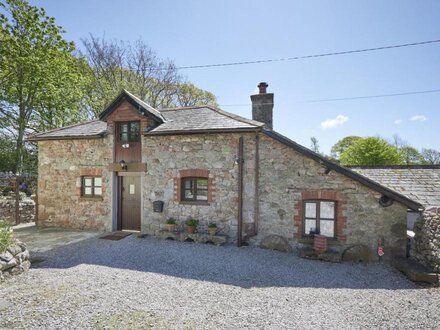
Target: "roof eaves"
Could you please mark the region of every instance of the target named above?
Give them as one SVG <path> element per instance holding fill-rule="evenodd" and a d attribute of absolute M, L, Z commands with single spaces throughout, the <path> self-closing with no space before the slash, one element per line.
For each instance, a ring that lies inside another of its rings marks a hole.
<path fill-rule="evenodd" d="M 41 140 L 41 136 L 55 132 L 57 132 L 75 127 L 99 121 L 99 119 L 95 119 L 85 122 L 79 123 L 66 126 L 53 129 L 48 131 L 37 133 L 31 135 L 24 140 L 28 141 L 36 141 Z"/>
<path fill-rule="evenodd" d="M 331 170 L 333 170 L 350 178 L 361 183 L 370 188 L 405 205 L 411 209 L 416 210 L 423 209 L 423 206 L 419 203 L 412 200 L 403 195 L 383 186 L 368 178 L 347 168 L 341 166 L 310 150 L 304 147 L 282 135 L 272 130 L 263 129 L 262 132 L 267 135 L 312 159 Z"/>

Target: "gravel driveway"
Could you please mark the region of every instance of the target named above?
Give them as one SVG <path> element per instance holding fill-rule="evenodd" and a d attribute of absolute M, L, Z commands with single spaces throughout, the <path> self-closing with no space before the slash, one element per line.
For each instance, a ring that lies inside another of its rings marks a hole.
<path fill-rule="evenodd" d="M 310 328 L 341 329 L 435 328 L 440 326 L 440 291 L 435 288 L 419 288 L 396 271 L 383 264 L 364 265 L 334 264 L 300 259 L 294 255 L 249 247 L 239 248 L 232 246 L 221 247 L 159 240 L 153 237 L 139 238 L 131 236 L 119 241 L 111 241 L 94 238 L 46 252 L 46 261 L 35 264 L 29 273 L 16 277 L 0 286 L 0 296 L 12 303 L 11 307 L 0 311 L 0 328 L 71 329 L 93 328 L 140 329 L 148 328 L 161 329 L 275 329 Z"/>

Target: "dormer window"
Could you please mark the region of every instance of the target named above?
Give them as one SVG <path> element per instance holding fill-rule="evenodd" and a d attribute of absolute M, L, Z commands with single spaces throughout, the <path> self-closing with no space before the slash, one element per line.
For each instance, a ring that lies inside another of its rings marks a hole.
<path fill-rule="evenodd" d="M 141 141 L 140 140 L 140 122 L 136 121 L 134 122 L 123 122 L 118 124 L 118 141 L 122 143 L 137 142 Z"/>

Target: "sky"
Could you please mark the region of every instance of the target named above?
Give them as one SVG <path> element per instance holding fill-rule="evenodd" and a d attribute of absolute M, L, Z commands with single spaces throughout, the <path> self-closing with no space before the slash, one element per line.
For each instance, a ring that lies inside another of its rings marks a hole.
<path fill-rule="evenodd" d="M 311 0 L 295 1 L 225 0 L 219 1 L 191 0 L 118 0 L 29 0 L 31 4 L 43 7 L 66 31 L 65 38 L 74 41 L 80 48 L 81 40 L 91 35 L 113 39 L 134 41 L 141 38 L 161 57 L 173 60 L 177 66 L 184 66 L 282 58 L 368 48 L 440 39 L 440 1 L 373 0 L 320 1 Z M 309 102 L 315 100 L 399 93 L 440 89 L 440 43 L 356 54 L 258 64 L 179 70 L 187 79 L 199 87 L 215 94 L 222 109 L 251 119 L 250 95 L 257 93 L 257 84 L 262 81 L 269 83 L 268 92 L 274 93 L 274 129 L 306 147 L 310 147 L 310 137 L 318 138 L 321 151 L 327 153 L 338 140 L 348 135 L 377 136 L 389 139 L 396 133 L 413 147 L 440 149 L 439 125 L 440 121 L 440 93 L 433 93 L 381 98 L 323 102 Z"/>

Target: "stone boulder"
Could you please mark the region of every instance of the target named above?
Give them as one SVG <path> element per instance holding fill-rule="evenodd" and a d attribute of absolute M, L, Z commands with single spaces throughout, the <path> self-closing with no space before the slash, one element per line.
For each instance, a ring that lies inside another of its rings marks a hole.
<path fill-rule="evenodd" d="M 364 262 L 369 263 L 373 261 L 374 260 L 374 256 L 371 250 L 371 249 L 364 245 L 355 245 L 348 248 L 344 251 L 342 255 L 342 260 L 344 261 L 360 263 L 358 262 Z"/>
<path fill-rule="evenodd" d="M 262 241 L 260 245 L 262 248 L 274 250 L 286 252 L 290 252 L 292 251 L 292 247 L 291 246 L 286 238 L 278 235 L 267 235 Z"/>
<path fill-rule="evenodd" d="M 0 281 L 1 281 L 10 276 L 13 275 L 28 271 L 31 265 L 30 260 L 29 262 L 30 256 L 29 252 L 27 249 L 25 244 L 15 239 L 14 240 L 13 244 L 7 248 L 7 250 L 0 254 Z"/>

